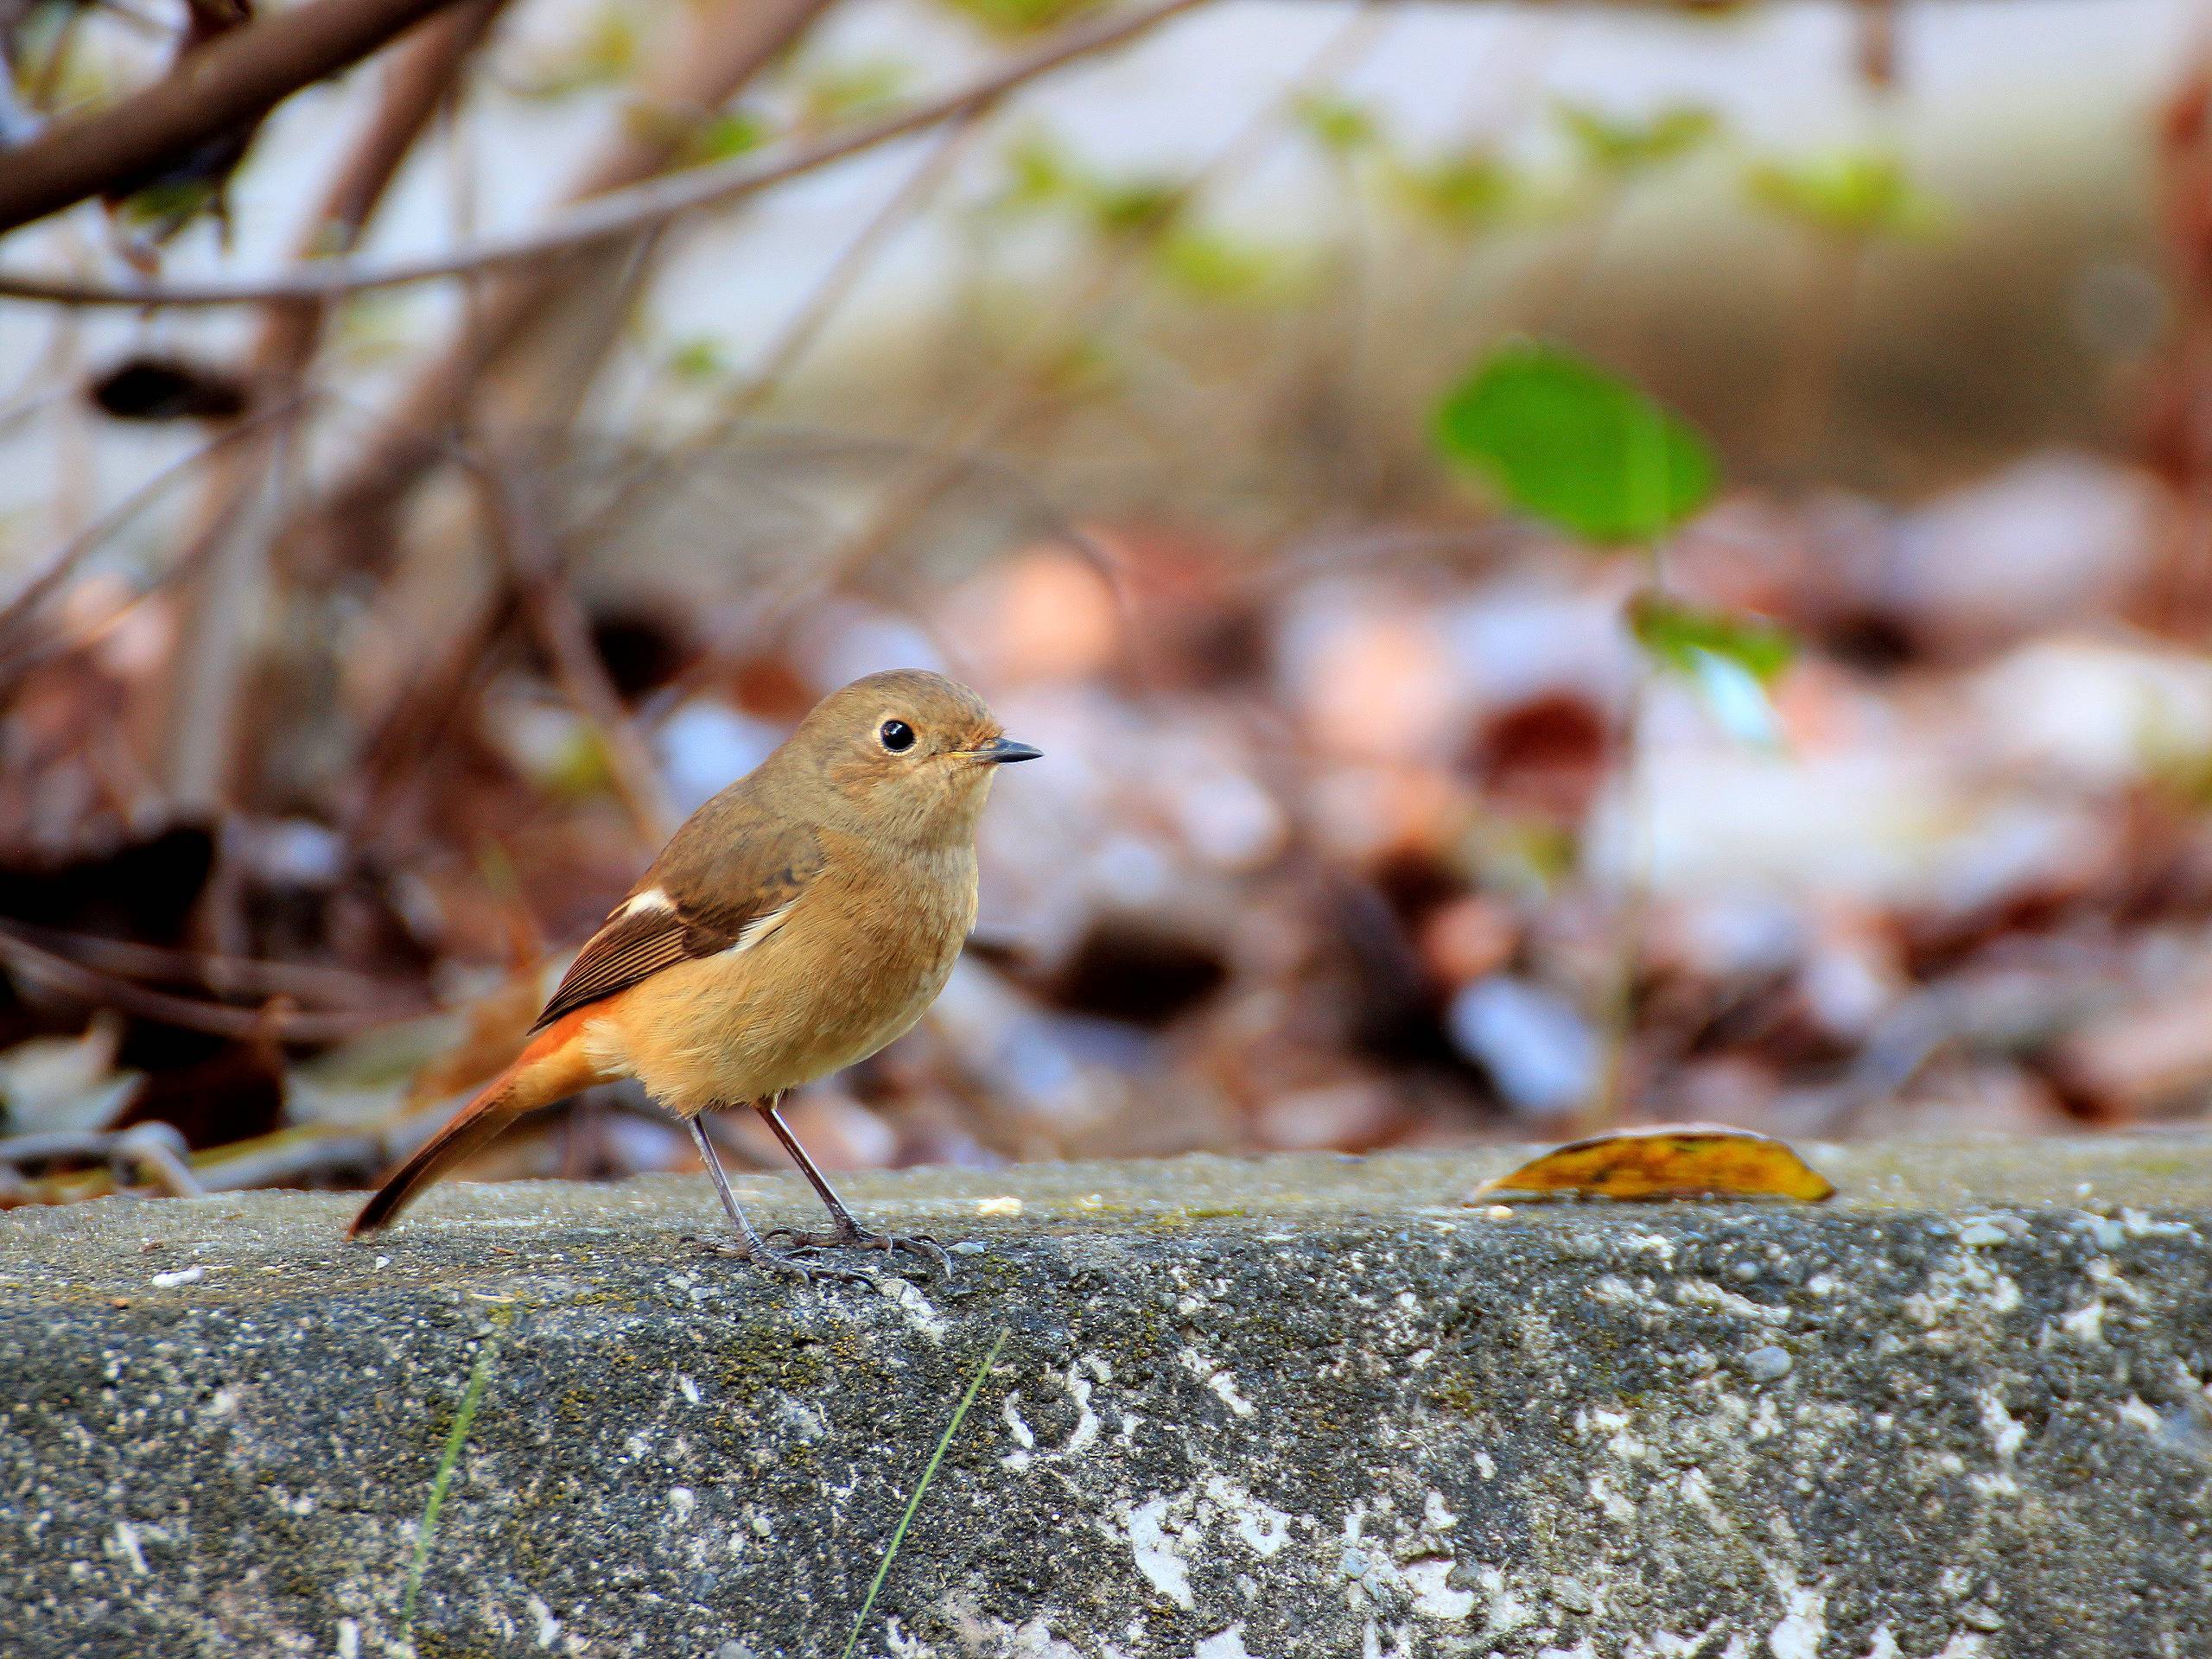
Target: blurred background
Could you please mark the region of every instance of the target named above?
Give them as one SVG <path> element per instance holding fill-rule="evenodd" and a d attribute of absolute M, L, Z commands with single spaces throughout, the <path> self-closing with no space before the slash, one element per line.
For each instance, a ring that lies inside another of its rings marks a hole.
<path fill-rule="evenodd" d="M 367 1180 L 511 1056 L 561 967 L 683 814 L 761 758 L 819 694 L 874 668 L 930 664 L 972 682 L 1047 760 L 1001 779 L 985 830 L 982 927 L 938 1007 L 911 1038 L 795 1103 L 795 1127 L 831 1166 L 1462 1143 L 1700 1118 L 1799 1137 L 2026 1135 L 2199 1117 L 2212 1087 L 2212 29 L 2183 0 L 1951 0 L 1674 7 L 1267 0 L 458 0 L 270 111 L 100 174 L 93 139 L 138 93 L 301 13 L 375 10 L 379 0 L 0 0 L 0 141 L 84 165 L 73 207 L 11 212 L 0 175 L 0 1203 Z M 600 1176 L 691 1166 L 677 1129 L 622 1090 L 597 1091 L 498 1147 L 474 1173 Z M 749 1114 L 728 1117 L 733 1151 L 781 1166 Z"/>

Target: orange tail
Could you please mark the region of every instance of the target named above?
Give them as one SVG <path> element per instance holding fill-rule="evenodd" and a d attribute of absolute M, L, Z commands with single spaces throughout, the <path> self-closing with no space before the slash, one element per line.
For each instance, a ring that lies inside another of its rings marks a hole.
<path fill-rule="evenodd" d="M 347 1230 L 349 1238 L 372 1233 L 388 1224 L 437 1173 L 486 1146 L 518 1118 L 607 1078 L 584 1052 L 580 1033 L 588 1009 L 580 1009 L 539 1034 L 506 1071 L 487 1085 L 409 1160 L 390 1175 L 361 1209 Z"/>

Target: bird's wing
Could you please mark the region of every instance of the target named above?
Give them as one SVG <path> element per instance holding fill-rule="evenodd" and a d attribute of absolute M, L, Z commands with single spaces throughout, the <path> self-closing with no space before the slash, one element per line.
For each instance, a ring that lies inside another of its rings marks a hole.
<path fill-rule="evenodd" d="M 683 826 L 633 891 L 582 947 L 531 1030 L 542 1029 L 582 1006 L 605 999 L 668 967 L 753 944 L 780 923 L 824 862 L 817 837 L 805 829 L 764 822 L 761 817 L 719 801 Z"/>

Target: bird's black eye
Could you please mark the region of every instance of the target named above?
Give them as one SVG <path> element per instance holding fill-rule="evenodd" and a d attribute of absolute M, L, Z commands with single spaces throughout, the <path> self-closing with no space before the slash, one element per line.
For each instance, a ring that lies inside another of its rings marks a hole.
<path fill-rule="evenodd" d="M 904 753 L 914 745 L 916 735 L 912 728 L 906 721 L 894 719 L 885 721 L 879 729 L 879 737 L 885 749 L 894 753 Z"/>

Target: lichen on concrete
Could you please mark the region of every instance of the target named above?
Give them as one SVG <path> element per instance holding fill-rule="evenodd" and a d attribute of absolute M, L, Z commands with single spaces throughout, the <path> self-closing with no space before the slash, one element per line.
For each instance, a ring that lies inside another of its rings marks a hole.
<path fill-rule="evenodd" d="M 857 1185 L 877 1217 L 983 1243 L 950 1287 L 917 1274 L 866 1287 L 795 1290 L 686 1240 L 715 1224 L 703 1183 L 446 1189 L 372 1246 L 340 1243 L 344 1200 L 293 1193 L 0 1216 L 0 1655 L 634 1656 L 837 1656 L 917 1477 L 992 1341 L 1007 1337 L 861 1631 L 857 1654 L 1211 1659 L 1498 1654 L 1519 1659 L 2202 1659 L 2212 1643 L 2212 1184 L 2202 1142 L 2171 1140 L 1813 1154 L 1846 1191 L 1835 1205 L 1459 1205 L 1458 1195 L 1516 1155 L 1224 1160 L 881 1178 Z M 486 1377 L 404 1614 L 428 1495 L 479 1362 Z M 749 1190 L 778 1220 L 805 1213 L 789 1185 L 757 1177 Z"/>

